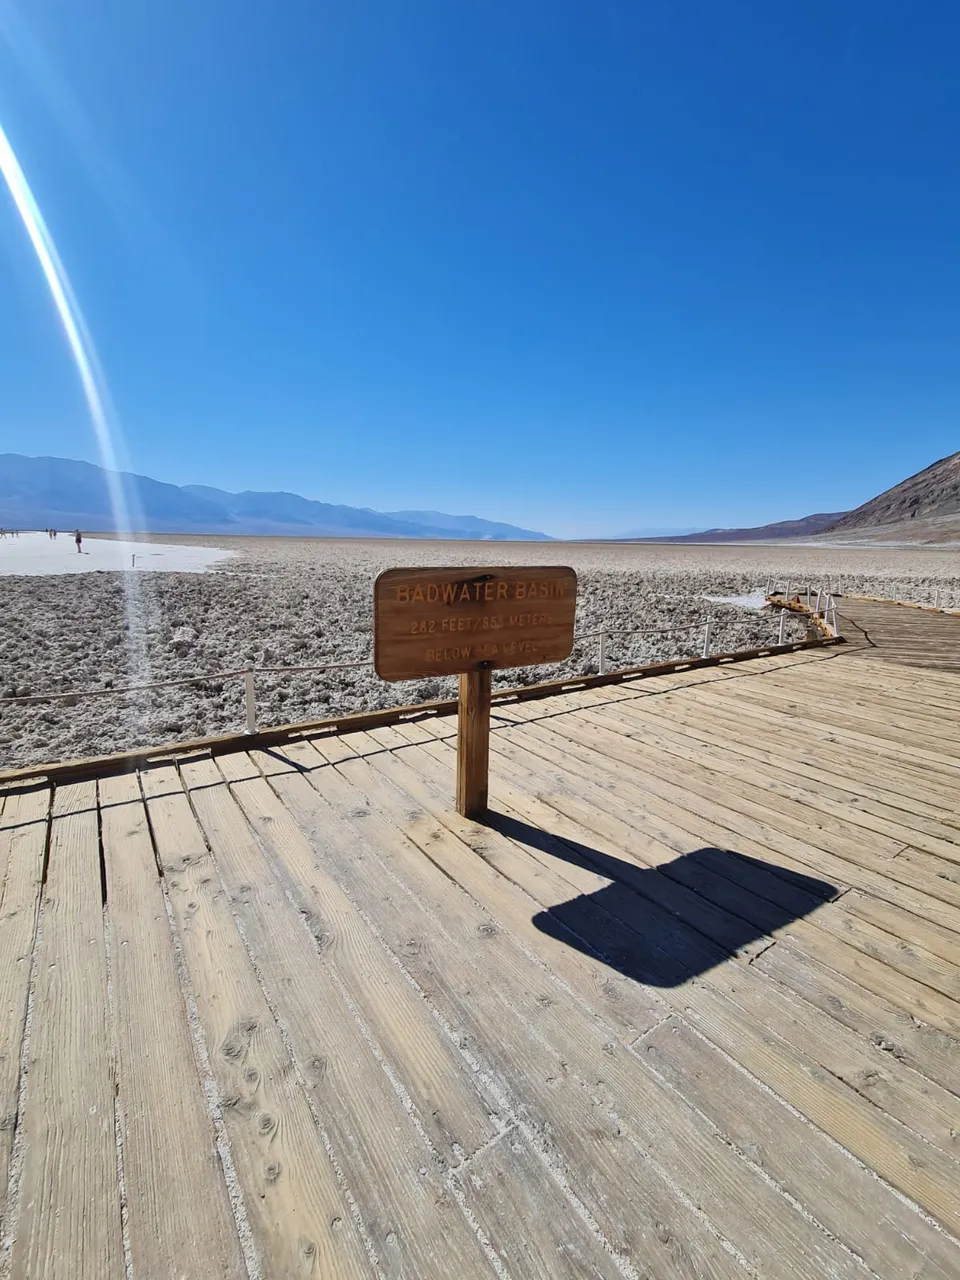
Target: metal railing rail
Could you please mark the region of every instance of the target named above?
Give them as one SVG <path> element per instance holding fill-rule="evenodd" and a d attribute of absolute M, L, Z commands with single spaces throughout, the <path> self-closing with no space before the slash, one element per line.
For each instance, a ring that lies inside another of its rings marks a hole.
<path fill-rule="evenodd" d="M 823 581 L 816 587 L 806 582 L 796 582 L 792 579 L 787 579 L 785 589 L 781 589 L 776 579 L 768 579 L 766 594 L 768 599 L 776 595 L 785 600 L 804 597 L 809 608 L 815 598 L 818 603 L 823 597 L 848 595 L 852 599 L 868 600 L 883 603 L 899 604 L 948 613 L 959 613 L 957 606 L 946 603 L 947 599 L 958 600 L 957 593 L 941 586 L 917 589 L 914 598 L 909 599 L 898 596 L 879 597 L 862 595 L 854 591 L 843 592 L 843 579 L 838 576 L 834 590 L 832 577 Z"/>
<path fill-rule="evenodd" d="M 336 662 L 300 665 L 255 667 L 251 664 L 244 666 L 173 679 L 107 688 L 41 693 L 0 698 L 0 707 L 62 701 L 71 702 L 81 699 L 129 695 L 158 689 L 181 687 L 241 677 L 244 685 L 245 732 L 252 734 L 258 731 L 255 679 L 257 675 L 322 672 L 373 667 L 372 659 L 352 662 Z M 635 635 L 639 636 L 677 634 L 703 629 L 700 657 L 709 658 L 715 620 L 711 615 L 704 623 L 679 624 L 660 628 L 601 628 L 595 631 L 574 634 L 575 642 L 599 638 L 599 674 L 604 675 L 609 671 L 608 638 L 617 635 Z M 777 644 L 784 645 L 786 620 L 790 610 L 780 609 Z M 755 626 L 757 619 L 736 619 L 725 622 L 724 626 Z M 836 635 L 836 612 L 833 604 L 834 615 L 833 628 Z"/>

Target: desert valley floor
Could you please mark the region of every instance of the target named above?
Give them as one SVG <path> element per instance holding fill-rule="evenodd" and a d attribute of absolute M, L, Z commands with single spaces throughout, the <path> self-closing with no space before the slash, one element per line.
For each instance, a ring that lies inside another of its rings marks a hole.
<path fill-rule="evenodd" d="M 371 658 L 373 581 L 379 571 L 397 565 L 566 563 L 579 574 L 578 641 L 569 660 L 557 667 L 497 672 L 500 687 L 597 670 L 599 627 L 610 629 L 610 666 L 634 665 L 698 653 L 706 618 L 713 617 L 713 651 L 737 650 L 773 641 L 778 621 L 768 612 L 707 599 L 763 592 L 769 586 L 842 586 L 843 591 L 931 603 L 960 607 L 960 553 L 944 549 L 818 546 L 519 543 L 196 537 L 162 536 L 163 544 L 218 548 L 232 554 L 204 572 L 151 571 L 147 545 L 135 571 L 18 576 L 11 541 L 0 542 L 0 583 L 5 623 L 0 640 L 0 698 L 16 698 L 185 678 L 252 665 L 258 668 L 365 662 Z M 214 676 L 203 683 L 138 694 L 44 703 L 0 703 L 0 768 L 77 757 L 240 729 L 243 724 L 242 680 Z M 452 695 L 453 681 L 433 680 L 386 685 L 365 665 L 321 672 L 257 674 L 257 699 L 261 724 L 292 722 Z M 75 556 L 73 544 L 62 538 L 56 545 L 66 560 Z M 791 622 L 788 638 L 800 638 L 802 624 Z M 663 628 L 664 634 L 636 635 L 634 631 Z"/>

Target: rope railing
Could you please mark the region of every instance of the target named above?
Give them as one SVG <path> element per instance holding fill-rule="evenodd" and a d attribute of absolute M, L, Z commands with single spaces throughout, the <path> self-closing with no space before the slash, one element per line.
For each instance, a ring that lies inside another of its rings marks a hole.
<path fill-rule="evenodd" d="M 182 687 L 236 678 L 243 678 L 246 730 L 250 734 L 257 732 L 257 719 L 255 677 L 259 675 L 322 672 L 373 667 L 372 659 L 358 661 L 282 666 L 256 667 L 252 665 L 173 679 L 107 688 L 41 693 L 0 698 L 0 707 L 59 701 L 71 702 L 79 699 L 129 695 L 158 689 Z M 689 632 L 703 628 L 702 657 L 709 658 L 714 618 L 709 616 L 705 623 L 678 624 L 660 628 L 601 628 L 596 631 L 575 634 L 574 641 L 599 638 L 599 674 L 608 674 L 607 640 L 611 635 L 653 636 Z M 785 644 L 785 625 L 789 610 L 780 609 L 778 644 Z M 725 626 L 754 626 L 756 619 L 736 619 L 726 622 Z M 836 635 L 836 607 L 833 603 L 834 618 L 833 627 Z"/>
<path fill-rule="evenodd" d="M 349 669 L 373 666 L 373 659 L 356 662 L 344 663 L 332 663 L 295 666 L 261 667 L 254 668 L 257 673 L 276 673 L 322 671 L 337 669 Z"/>
<path fill-rule="evenodd" d="M 128 694 L 170 687 L 177 687 L 243 676 L 250 672 L 261 674 L 314 671 L 323 671 L 373 666 L 372 659 L 361 662 L 316 664 L 307 666 L 246 667 L 206 673 L 195 676 L 111 688 L 35 694 L 0 698 L 0 705 Z"/>

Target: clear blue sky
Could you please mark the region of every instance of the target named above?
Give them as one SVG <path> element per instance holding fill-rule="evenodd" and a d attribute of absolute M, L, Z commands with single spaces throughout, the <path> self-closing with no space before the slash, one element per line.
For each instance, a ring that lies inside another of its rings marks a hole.
<path fill-rule="evenodd" d="M 636 527 L 739 524 L 852 506 L 960 446 L 960 7 L 951 2 L 708 0 L 229 0 L 0 0 L 0 117 L 45 213 L 102 354 L 134 468 L 159 479 L 239 488 L 281 488 L 378 509 L 435 507 L 581 536 Z M 27 242 L 7 195 L 0 191 L 0 450 L 98 459 L 75 376 Z"/>

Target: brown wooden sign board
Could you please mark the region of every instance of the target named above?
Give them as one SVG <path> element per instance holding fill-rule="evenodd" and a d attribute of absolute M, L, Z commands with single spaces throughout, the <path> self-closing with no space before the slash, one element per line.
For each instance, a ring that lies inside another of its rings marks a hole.
<path fill-rule="evenodd" d="M 494 568 L 462 568 L 391 569 L 380 574 L 375 583 L 374 666 L 380 678 L 389 681 L 558 662 L 568 657 L 573 645 L 577 587 L 575 570 L 567 567 L 510 567 Z"/>
<path fill-rule="evenodd" d="M 466 817 L 480 818 L 487 810 L 491 676 L 493 669 L 560 662 L 571 654 L 574 638 L 577 580 L 574 570 L 565 566 L 481 568 L 391 569 L 378 575 L 374 595 L 374 668 L 382 679 L 392 681 L 431 676 L 459 674 L 457 762 L 457 810 Z"/>

